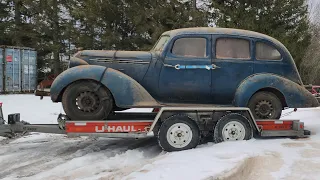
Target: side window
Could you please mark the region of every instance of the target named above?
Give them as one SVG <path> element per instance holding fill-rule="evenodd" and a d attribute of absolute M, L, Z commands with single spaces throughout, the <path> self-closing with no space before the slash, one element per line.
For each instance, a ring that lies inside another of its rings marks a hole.
<path fill-rule="evenodd" d="M 278 50 L 274 47 L 267 44 L 261 42 L 257 42 L 256 45 L 256 59 L 259 60 L 281 60 L 281 55 Z"/>
<path fill-rule="evenodd" d="M 204 38 L 180 38 L 175 41 L 171 51 L 171 53 L 178 56 L 191 57 L 198 57 L 202 58 L 207 56 L 206 53 L 206 39 Z"/>
<path fill-rule="evenodd" d="M 249 59 L 251 58 L 250 53 L 250 43 L 248 40 L 236 38 L 218 38 L 216 42 L 216 58 L 221 59 Z"/>

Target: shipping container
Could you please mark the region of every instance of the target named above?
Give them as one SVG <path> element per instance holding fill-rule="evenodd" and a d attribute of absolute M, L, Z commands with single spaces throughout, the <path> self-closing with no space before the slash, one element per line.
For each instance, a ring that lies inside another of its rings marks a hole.
<path fill-rule="evenodd" d="M 5 78 L 4 75 L 4 68 L 3 70 L 4 64 L 4 60 L 3 60 L 4 58 L 3 51 L 4 53 L 3 48 L 0 47 L 0 93 L 1 95 L 4 91 L 4 88 L 3 83 Z"/>
<path fill-rule="evenodd" d="M 28 92 L 32 92 L 36 89 L 37 75 L 37 54 L 35 50 L 30 48 L 23 47 L 1 46 L 0 47 L 1 58 L 0 61 L 2 65 L 0 69 L 0 73 L 1 77 L 0 84 L 1 92 L 5 93 Z"/>

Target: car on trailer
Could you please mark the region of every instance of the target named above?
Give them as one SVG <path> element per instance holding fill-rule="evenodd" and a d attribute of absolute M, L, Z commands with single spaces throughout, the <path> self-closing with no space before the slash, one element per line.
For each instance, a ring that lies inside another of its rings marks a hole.
<path fill-rule="evenodd" d="M 106 119 L 112 112 L 132 108 L 151 108 L 175 106 L 198 106 L 211 105 L 245 107 L 250 108 L 255 119 L 279 119 L 284 108 L 302 108 L 319 106 L 318 101 L 304 86 L 292 57 L 284 45 L 276 39 L 260 33 L 245 30 L 226 28 L 196 27 L 198 28 L 186 28 L 171 30 L 163 33 L 150 51 L 87 50 L 80 51 L 71 58 L 68 69 L 60 74 L 54 81 L 50 90 L 50 95 L 53 102 L 61 102 L 68 117 L 73 120 L 89 120 Z"/>

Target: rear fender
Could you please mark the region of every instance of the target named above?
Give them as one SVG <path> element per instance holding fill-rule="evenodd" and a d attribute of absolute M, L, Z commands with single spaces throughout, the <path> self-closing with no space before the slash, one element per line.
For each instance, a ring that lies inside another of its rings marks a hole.
<path fill-rule="evenodd" d="M 102 78 L 101 83 L 108 87 L 112 94 L 115 100 L 116 105 L 119 107 L 123 108 L 146 107 L 155 107 L 159 106 L 158 102 L 136 81 L 127 75 L 119 71 L 115 70 L 111 68 L 108 68 Z"/>
<path fill-rule="evenodd" d="M 235 95 L 233 102 L 235 106 L 243 107 L 247 106 L 250 99 L 256 92 L 263 89 L 268 88 L 274 89 L 280 92 L 284 96 L 287 106 L 291 108 L 315 107 L 319 106 L 317 99 L 308 91 L 303 87 L 292 81 L 280 76 L 272 74 L 254 74 L 243 81 L 237 89 Z"/>

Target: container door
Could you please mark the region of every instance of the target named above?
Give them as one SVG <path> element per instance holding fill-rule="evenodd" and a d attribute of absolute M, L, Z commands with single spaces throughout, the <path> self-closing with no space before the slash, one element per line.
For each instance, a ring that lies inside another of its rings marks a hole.
<path fill-rule="evenodd" d="M 2 94 L 4 92 L 3 85 L 3 80 L 4 76 L 3 71 L 4 73 L 3 65 L 4 63 L 3 58 L 4 60 L 3 55 L 3 50 L 4 49 L 0 48 L 0 93 Z"/>
<path fill-rule="evenodd" d="M 27 91 L 31 90 L 29 88 L 29 62 L 30 50 L 22 50 L 22 91 Z"/>
<path fill-rule="evenodd" d="M 30 52 L 29 59 L 29 84 L 28 82 L 29 86 L 29 90 L 34 91 L 36 89 L 37 83 L 37 55 L 36 51 L 28 51 Z"/>
<path fill-rule="evenodd" d="M 21 90 L 21 61 L 20 50 L 18 49 L 11 49 L 7 48 L 5 53 L 6 69 L 6 87 L 5 87 L 7 92 L 20 92 Z"/>

